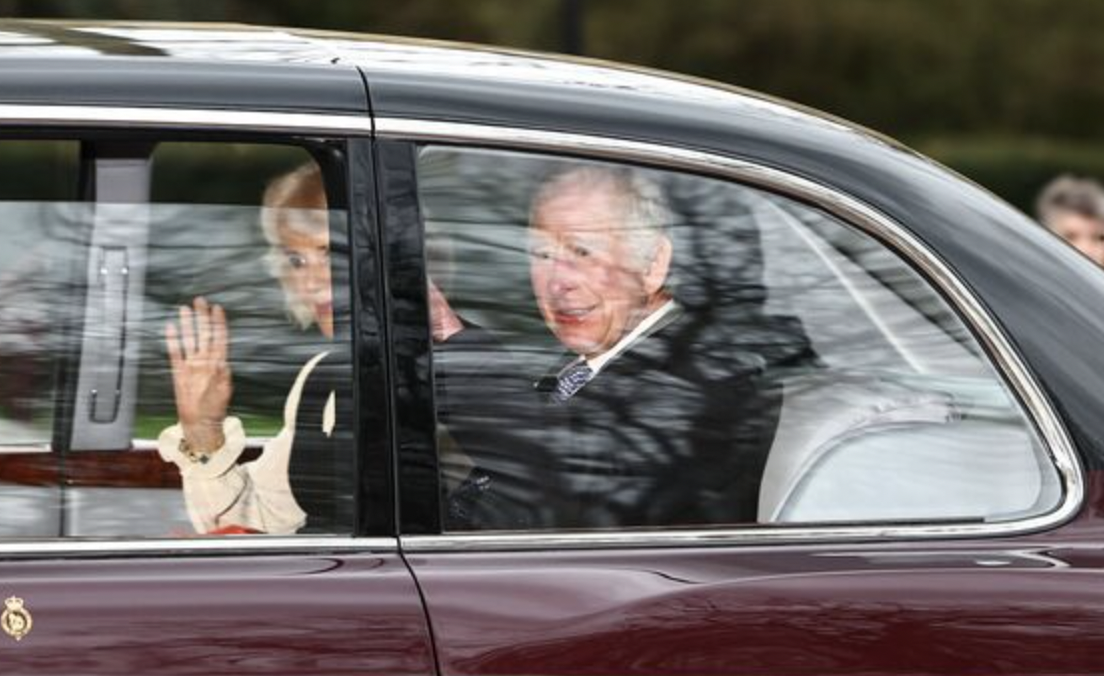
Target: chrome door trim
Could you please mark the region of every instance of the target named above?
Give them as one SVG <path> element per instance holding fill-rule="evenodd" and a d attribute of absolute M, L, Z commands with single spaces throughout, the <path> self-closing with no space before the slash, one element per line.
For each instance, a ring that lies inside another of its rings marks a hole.
<path fill-rule="evenodd" d="M 654 143 L 572 133 L 404 118 L 376 118 L 376 137 L 398 140 L 465 144 L 470 146 L 527 151 L 546 151 L 639 163 L 736 180 L 804 201 L 827 211 L 891 246 L 930 280 L 953 305 L 995 362 L 999 373 L 1021 403 L 1059 473 L 1063 486 L 1063 501 L 1056 509 L 1041 515 L 1002 522 L 980 523 L 760 526 L 689 530 L 558 533 L 487 533 L 405 536 L 400 538 L 405 551 L 458 551 L 592 547 L 679 546 L 856 540 L 919 539 L 1014 535 L 1051 528 L 1073 517 L 1086 498 L 1081 464 L 1062 420 L 1005 334 L 965 283 L 938 256 L 900 224 L 861 201 L 814 181 L 773 168 L 714 153 Z"/>
<path fill-rule="evenodd" d="M 236 536 L 186 537 L 174 539 L 98 539 L 16 540 L 0 542 L 0 562 L 11 559 L 40 558 L 95 558 L 136 555 L 172 557 L 213 554 L 225 555 L 300 554 L 398 552 L 397 538 L 379 537 L 356 538 L 344 536 L 301 536 L 234 535 Z"/>
<path fill-rule="evenodd" d="M 4 104 L 0 108 L 0 126 L 32 126 L 39 128 L 44 126 L 73 127 L 89 129 L 109 127 L 134 128 L 153 128 L 167 130 L 212 130 L 295 133 L 300 132 L 354 135 L 371 135 L 373 122 L 367 112 L 361 115 L 228 110 L 188 108 L 152 108 L 80 105 L 76 106 Z"/>

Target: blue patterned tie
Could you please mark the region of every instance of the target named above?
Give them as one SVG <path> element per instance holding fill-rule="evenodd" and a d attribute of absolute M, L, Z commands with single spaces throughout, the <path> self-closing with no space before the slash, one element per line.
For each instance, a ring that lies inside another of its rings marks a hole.
<path fill-rule="evenodd" d="M 550 396 L 552 400 L 558 403 L 564 403 L 569 399 L 591 379 L 595 374 L 585 361 L 581 360 L 564 369 L 559 375 L 555 389 Z"/>

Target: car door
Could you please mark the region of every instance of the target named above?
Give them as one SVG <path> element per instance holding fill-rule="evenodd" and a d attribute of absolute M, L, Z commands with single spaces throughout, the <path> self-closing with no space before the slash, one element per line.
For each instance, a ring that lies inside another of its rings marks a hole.
<path fill-rule="evenodd" d="M 1077 514 L 1085 492 L 1078 461 L 1056 416 L 997 327 L 945 266 L 898 225 L 849 202 L 847 197 L 778 171 L 667 148 L 524 130 L 442 124 L 379 120 L 381 173 L 388 188 L 382 213 L 392 265 L 408 281 L 425 275 L 425 297 L 414 283 L 397 288 L 392 321 L 414 335 L 428 313 L 434 321 L 396 354 L 398 373 L 415 374 L 400 412 L 404 551 L 426 600 L 442 674 L 570 674 L 1087 673 L 1104 599 L 1083 581 L 1100 576 L 1091 525 L 1079 520 L 1047 535 Z M 619 279 L 648 279 L 665 250 L 673 252 L 661 287 L 678 311 L 594 357 L 580 338 L 599 314 L 612 327 Z M 622 231 L 655 229 L 662 244 L 620 249 L 631 233 L 545 245 L 553 228 L 606 232 L 613 220 Z M 565 396 L 562 375 L 581 358 L 600 371 Z M 635 368 L 624 387 L 607 386 L 621 362 Z M 562 279 L 548 287 L 542 265 L 553 265 Z M 433 380 L 422 377 L 426 356 L 432 357 Z"/>
<path fill-rule="evenodd" d="M 9 674 L 226 673 L 433 674 L 431 647 L 422 604 L 393 534 L 388 419 L 370 150 L 365 120 L 272 114 L 267 128 L 238 117 L 237 127 L 205 111 L 97 108 L 95 126 L 83 127 L 76 107 L 8 127 L 0 140 L 0 166 L 3 173 L 0 273 L 0 501 L 4 514 L 0 528 L 0 660 Z M 202 381 L 201 404 L 219 396 L 219 382 L 229 396 L 221 448 L 193 447 L 177 423 L 186 368 L 214 366 L 226 381 Z M 263 475 L 275 458 L 294 465 L 311 493 L 290 489 L 302 521 L 288 521 L 287 486 Z M 213 355 L 219 340 L 215 317 L 225 317 L 223 359 Z M 205 470 L 230 457 L 218 473 Z"/>

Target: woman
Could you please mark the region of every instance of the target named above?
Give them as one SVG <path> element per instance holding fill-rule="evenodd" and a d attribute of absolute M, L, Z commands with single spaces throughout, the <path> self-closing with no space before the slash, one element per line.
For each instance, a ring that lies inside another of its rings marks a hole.
<path fill-rule="evenodd" d="M 199 533 L 263 532 L 273 534 L 292 534 L 310 524 L 312 530 L 328 530 L 336 519 L 332 505 L 310 510 L 315 498 L 334 500 L 333 480 L 341 471 L 296 471 L 293 443 L 302 461 L 307 438 L 315 437 L 322 442 L 310 444 L 312 463 L 335 468 L 338 458 L 331 440 L 337 416 L 335 396 L 321 364 L 331 352 L 318 353 L 303 366 L 290 389 L 284 408 L 284 424 L 279 434 L 267 442 L 257 460 L 238 464 L 247 439 L 240 419 L 227 415 L 233 388 L 228 356 L 229 333 L 224 308 L 197 297 L 190 306 L 179 307 L 179 321 L 166 324 L 165 339 L 171 366 L 178 422 L 159 436 L 160 455 L 180 468 L 189 516 Z M 334 337 L 334 321 L 327 205 L 320 167 L 312 161 L 270 182 L 262 200 L 262 228 L 271 248 L 266 261 L 282 285 L 290 317 L 303 328 L 315 326 L 327 340 Z M 345 476 L 351 474 L 351 464 L 343 468 Z M 322 389 L 312 397 L 304 394 Z"/>

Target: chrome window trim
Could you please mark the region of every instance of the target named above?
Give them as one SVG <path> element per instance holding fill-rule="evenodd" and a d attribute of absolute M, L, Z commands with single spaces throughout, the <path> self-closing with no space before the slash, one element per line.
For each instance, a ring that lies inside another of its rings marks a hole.
<path fill-rule="evenodd" d="M 104 539 L 15 540 L 0 543 L 0 561 L 18 558 L 112 557 L 122 555 L 141 555 L 173 557 L 211 554 L 226 555 L 252 555 L 298 553 L 306 555 L 333 552 L 355 553 L 380 552 L 398 552 L 399 544 L 397 538 L 379 537 L 356 538 L 347 536 L 288 536 L 242 535 L 238 536 L 220 536 L 168 539 Z"/>
<path fill-rule="evenodd" d="M 161 130 L 188 130 L 331 134 L 349 136 L 371 136 L 373 128 L 370 116 L 328 114 L 181 108 L 150 108 L 82 105 L 78 106 L 2 104 L 0 108 L 0 127 L 6 128 L 54 126 L 60 128 L 145 128 Z M 398 552 L 397 538 L 377 537 L 356 538 L 347 536 L 223 536 L 207 538 L 94 539 L 20 540 L 0 541 L 0 561 L 15 558 L 76 557 L 105 557 L 122 555 L 183 556 L 211 554 L 226 555 L 253 555 L 286 553 L 317 554 L 329 552 Z"/>
<path fill-rule="evenodd" d="M 1003 331 L 963 281 L 938 256 L 900 224 L 862 202 L 819 183 L 777 169 L 718 154 L 674 146 L 573 133 L 404 118 L 376 118 L 376 137 L 419 142 L 463 144 L 477 147 L 550 152 L 640 163 L 740 181 L 813 204 L 884 242 L 925 274 L 957 311 L 983 345 L 1001 377 L 1021 403 L 1061 478 L 1064 498 L 1057 508 L 1041 515 L 1001 522 L 975 523 L 755 526 L 687 530 L 556 533 L 465 533 L 400 537 L 403 549 L 416 552 L 599 547 L 680 546 L 869 540 L 949 538 L 1011 535 L 1049 529 L 1073 517 L 1086 497 L 1081 465 L 1064 424 Z"/>
<path fill-rule="evenodd" d="M 76 106 L 48 105 L 0 104 L 0 126 L 52 126 L 87 128 L 120 127 L 124 128 L 149 127 L 164 130 L 210 130 L 297 133 L 301 132 L 352 135 L 372 135 L 372 118 L 366 112 L 362 115 L 230 110 L 187 108 L 159 108 L 80 105 Z"/>

